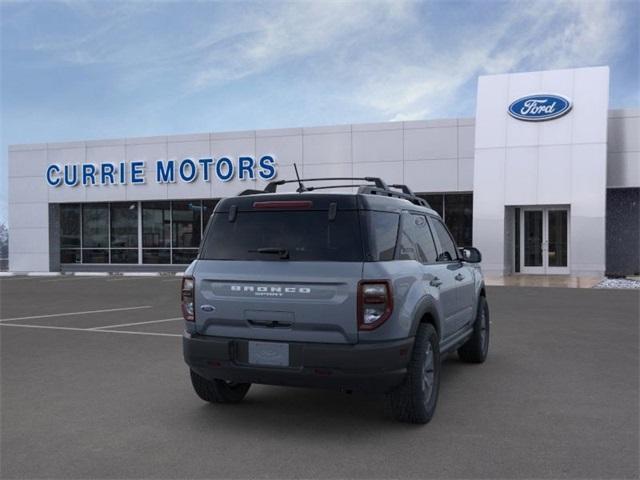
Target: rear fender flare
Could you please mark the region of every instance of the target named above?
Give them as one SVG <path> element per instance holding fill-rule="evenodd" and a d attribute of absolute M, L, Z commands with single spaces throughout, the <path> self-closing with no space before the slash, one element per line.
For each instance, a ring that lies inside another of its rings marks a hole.
<path fill-rule="evenodd" d="M 418 328 L 423 318 L 428 314 L 433 319 L 433 323 L 439 337 L 442 338 L 441 319 L 440 314 L 436 306 L 435 300 L 430 296 L 426 296 L 420 301 L 416 307 L 413 321 L 410 333 L 411 336 L 415 336 Z"/>

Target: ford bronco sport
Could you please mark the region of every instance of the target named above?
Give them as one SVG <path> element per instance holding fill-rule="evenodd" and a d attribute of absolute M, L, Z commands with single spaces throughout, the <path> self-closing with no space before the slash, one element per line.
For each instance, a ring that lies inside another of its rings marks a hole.
<path fill-rule="evenodd" d="M 197 259 L 187 268 L 182 281 L 181 302 L 186 327 L 183 339 L 184 355 L 196 394 L 207 402 L 230 403 L 242 401 L 252 383 L 332 388 L 385 393 L 390 411 L 397 420 L 415 423 L 428 423 L 434 413 L 438 397 L 442 356 L 455 351 L 464 362 L 481 363 L 486 359 L 489 341 L 489 313 L 482 273 L 479 267 L 480 254 L 475 248 L 458 248 L 440 216 L 404 185 L 387 185 L 377 177 L 310 179 L 271 182 L 263 191 L 252 190 L 220 201 L 209 221 Z M 322 188 L 346 187 L 342 185 L 305 187 L 304 182 L 330 180 L 365 181 L 355 193 L 315 193 Z M 276 193 L 277 186 L 299 181 L 298 193 Z"/>

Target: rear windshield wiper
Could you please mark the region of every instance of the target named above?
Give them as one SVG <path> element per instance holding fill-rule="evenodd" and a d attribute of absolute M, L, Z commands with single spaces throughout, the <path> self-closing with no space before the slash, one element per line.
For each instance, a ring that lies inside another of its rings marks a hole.
<path fill-rule="evenodd" d="M 280 258 L 284 260 L 289 259 L 289 253 L 288 249 L 277 247 L 264 247 L 256 249 L 248 251 L 251 253 L 272 254 L 278 254 Z"/>

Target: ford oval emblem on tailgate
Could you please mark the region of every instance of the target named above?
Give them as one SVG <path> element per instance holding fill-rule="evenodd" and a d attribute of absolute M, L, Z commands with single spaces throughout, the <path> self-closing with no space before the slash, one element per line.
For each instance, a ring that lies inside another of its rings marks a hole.
<path fill-rule="evenodd" d="M 215 307 L 211 305 L 203 305 L 200 307 L 202 311 L 208 312 L 212 312 L 215 311 Z"/>

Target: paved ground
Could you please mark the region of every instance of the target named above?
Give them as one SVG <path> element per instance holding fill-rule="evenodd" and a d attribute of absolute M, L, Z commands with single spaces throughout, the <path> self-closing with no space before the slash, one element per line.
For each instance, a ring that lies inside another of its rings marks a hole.
<path fill-rule="evenodd" d="M 381 398 L 302 389 L 253 386 L 244 404 L 233 406 L 204 405 L 193 393 L 181 358 L 180 319 L 176 301 L 179 279 L 158 278 L 15 278 L 0 280 L 1 387 L 0 472 L 1 478 L 259 478 L 342 477 L 377 478 L 562 478 L 638 478 L 639 375 L 638 334 L 640 291 L 492 287 L 489 291 L 493 333 L 490 359 L 482 366 L 464 365 L 454 358 L 446 359 L 439 407 L 435 418 L 427 427 L 398 424 L 384 416 Z M 119 308 L 123 310 L 67 315 Z"/>

